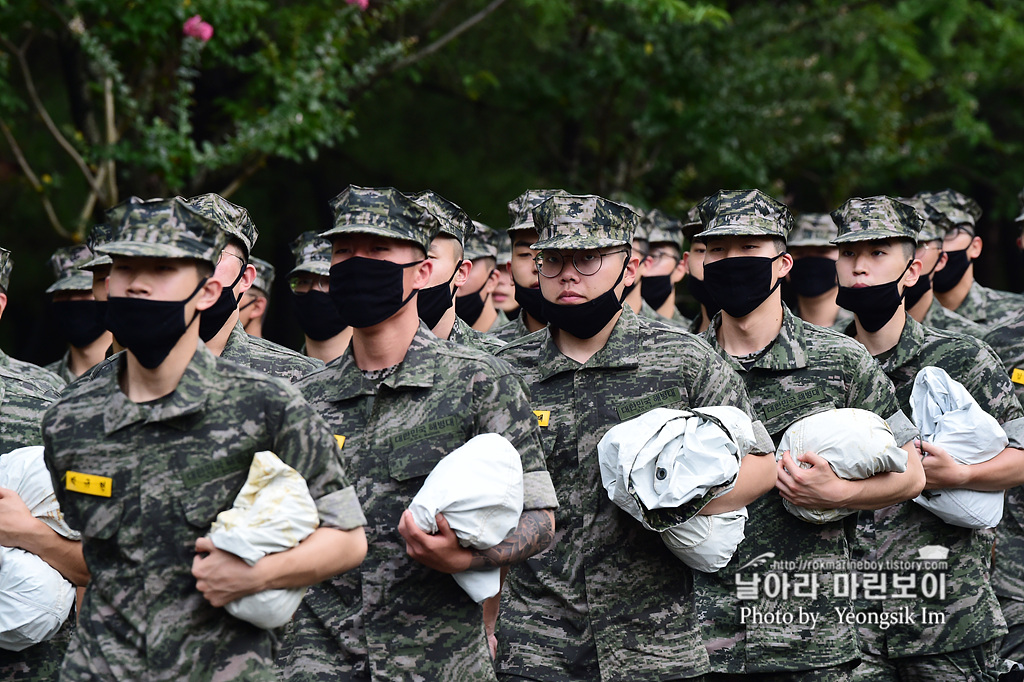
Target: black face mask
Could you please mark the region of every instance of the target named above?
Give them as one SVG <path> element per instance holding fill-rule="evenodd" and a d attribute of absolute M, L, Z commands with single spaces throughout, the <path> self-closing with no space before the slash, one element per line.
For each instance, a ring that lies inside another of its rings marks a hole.
<path fill-rule="evenodd" d="M 539 288 L 528 288 L 514 282 L 515 294 L 515 300 L 519 303 L 521 308 L 540 324 L 547 325 L 547 320 L 543 311 L 543 298 Z"/>
<path fill-rule="evenodd" d="M 98 339 L 106 330 L 105 322 L 106 302 L 91 300 L 66 300 L 52 302 L 52 312 L 55 326 L 59 335 L 71 345 L 77 348 L 84 348 Z"/>
<path fill-rule="evenodd" d="M 163 301 L 126 297 L 108 297 L 105 324 L 113 334 L 118 343 L 130 351 L 144 368 L 154 369 L 161 364 L 199 314 L 195 312 L 191 321 L 185 322 L 184 312 L 186 304 L 199 293 L 208 279 L 204 278 L 186 299 L 179 301 Z"/>
<path fill-rule="evenodd" d="M 485 284 L 475 292 L 455 298 L 456 314 L 470 326 L 476 323 L 483 311 L 484 307 L 484 301 L 480 294 L 486 285 L 486 280 Z"/>
<path fill-rule="evenodd" d="M 236 309 L 241 296 L 235 297 L 233 289 L 239 282 L 245 271 L 244 263 L 238 275 L 229 286 L 222 288 L 220 296 L 213 306 L 201 313 L 200 320 L 200 338 L 206 343 L 219 333 L 231 315 Z"/>
<path fill-rule="evenodd" d="M 304 334 L 310 339 L 316 341 L 325 341 L 341 333 L 347 326 L 342 320 L 333 300 L 328 293 L 315 290 L 302 294 L 293 294 L 292 299 L 295 315 Z"/>
<path fill-rule="evenodd" d="M 447 282 L 419 290 L 417 300 L 418 317 L 432 330 L 439 322 L 441 318 L 453 304 L 454 293 L 451 289 L 450 285 L 463 261 L 460 261 L 452 275 Z"/>
<path fill-rule="evenodd" d="M 712 318 L 722 309 L 712 297 L 704 281 L 698 279 L 691 274 L 687 279 L 687 286 L 690 293 L 705 309 L 709 318 Z"/>
<path fill-rule="evenodd" d="M 948 258 L 944 269 L 935 273 L 932 279 L 932 286 L 935 291 L 941 293 L 947 292 L 954 288 L 962 279 L 971 262 L 966 253 L 967 249 L 946 252 Z"/>
<path fill-rule="evenodd" d="M 936 262 L 932 269 L 929 273 L 920 276 L 917 282 L 911 287 L 907 287 L 904 292 L 906 307 L 908 310 L 914 307 L 931 287 L 931 279 L 941 259 L 941 253 L 939 258 Z"/>
<path fill-rule="evenodd" d="M 780 286 L 781 278 L 772 287 L 771 283 L 773 262 L 786 254 L 782 253 L 773 258 L 752 256 L 727 258 L 709 263 L 705 262 L 704 269 L 705 283 L 712 297 L 726 313 L 735 318 L 745 317 L 765 301 Z"/>
<path fill-rule="evenodd" d="M 415 290 L 403 299 L 403 270 L 418 265 L 422 260 L 404 264 L 399 264 L 388 261 L 361 257 L 353 257 L 333 265 L 330 269 L 330 295 L 338 311 L 341 322 L 347 326 L 358 328 L 370 327 L 386 320 L 396 314 L 416 294 Z"/>
<path fill-rule="evenodd" d="M 896 280 L 887 283 L 865 287 L 856 288 L 839 286 L 836 302 L 839 306 L 850 311 L 855 314 L 862 328 L 869 333 L 875 333 L 893 318 L 903 299 L 899 291 L 898 283 L 913 262 L 912 258 L 904 270 Z"/>
<path fill-rule="evenodd" d="M 790 275 L 790 280 L 797 295 L 811 298 L 819 296 L 827 292 L 837 285 L 836 261 L 826 257 L 807 257 L 794 260 Z"/>
<path fill-rule="evenodd" d="M 671 280 L 671 275 L 664 275 L 660 276 L 650 276 L 644 277 L 641 281 L 641 296 L 652 308 L 658 309 L 665 303 L 672 291 L 673 287 Z"/>
<path fill-rule="evenodd" d="M 563 330 L 572 336 L 582 339 L 589 339 L 601 331 L 621 308 L 621 298 L 615 296 L 614 288 L 621 282 L 628 263 L 628 256 L 617 279 L 610 289 L 594 299 L 575 305 L 557 304 L 542 298 L 542 310 L 551 327 Z"/>

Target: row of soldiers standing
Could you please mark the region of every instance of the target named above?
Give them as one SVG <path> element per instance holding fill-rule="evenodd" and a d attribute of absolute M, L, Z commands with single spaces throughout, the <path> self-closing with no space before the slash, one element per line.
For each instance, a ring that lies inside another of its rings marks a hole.
<path fill-rule="evenodd" d="M 80 547 L 58 546 L 27 518 L 1 539 L 39 554 L 85 590 L 77 629 L 4 662 L 8 670 L 33 677 L 52 675 L 69 640 L 63 678 L 285 679 L 724 679 L 816 680 L 953 679 L 955 669 L 993 680 L 1004 659 L 1018 658 L 1024 629 L 1024 533 L 1018 488 L 1024 481 L 1024 415 L 1012 387 L 1020 388 L 1022 297 L 984 289 L 974 279 L 976 204 L 950 190 L 900 201 L 884 197 L 850 200 L 830 216 L 804 219 L 796 230 L 789 209 L 758 191 L 722 191 L 700 203 L 686 225 L 657 224 L 644 235 L 637 212 L 599 197 L 532 190 L 510 203 L 508 275 L 521 313 L 503 326 L 492 302 L 501 283 L 496 245 L 474 243 L 486 230 L 437 194 L 351 187 L 335 198 L 333 229 L 299 239 L 290 282 L 308 356 L 244 333 L 261 307 L 252 255 L 257 233 L 245 210 L 212 194 L 186 200 L 130 200 L 116 208 L 53 288 L 55 303 L 90 302 L 65 308 L 71 346 L 54 377 L 8 359 L 4 378 L 4 450 L 42 440 L 63 512 L 85 538 Z M 759 444 L 743 463 L 735 489 L 701 513 L 749 509 L 748 536 L 731 564 L 714 575 L 690 570 L 606 498 L 597 468 L 596 444 L 610 427 L 654 407 L 687 407 L 738 406 L 754 420 Z M 519 526 L 503 544 L 488 551 L 463 549 L 448 529 L 429 536 L 407 522 L 404 510 L 434 463 L 478 433 L 501 433 L 521 452 L 525 507 Z M 778 563 L 912 562 L 920 547 L 937 543 L 950 550 L 944 594 L 901 603 L 945 613 L 944 622 L 886 627 L 837 618 L 836 609 L 883 610 L 892 604 L 830 593 L 834 568 L 819 570 L 820 593 L 754 600 L 773 622 L 742 622 L 739 586 L 769 552 Z M 303 474 L 320 511 L 322 532 L 257 569 L 212 548 L 202 537 L 217 513 L 230 505 L 255 450 L 270 449 Z M 811 452 L 773 457 L 781 433 L 800 417 L 837 407 L 859 407 L 880 414 L 911 455 L 907 472 L 844 482 Z M 1006 431 L 1011 445 L 988 466 L 968 469 L 917 437 L 907 401 L 913 377 L 925 366 L 940 366 L 961 382 Z M 952 527 L 907 502 L 927 487 L 1007 490 L 1007 514 L 993 534 Z M 313 585 L 276 652 L 272 637 L 225 615 L 222 604 L 262 588 Z M 502 596 L 480 608 L 442 574 L 498 567 L 508 571 Z M 807 508 L 862 508 L 857 520 L 814 526 L 785 513 L 782 500 Z M 69 470 L 108 478 L 114 494 L 103 499 L 66 488 Z M 675 311 L 675 287 L 685 274 L 702 313 L 691 323 Z M 789 276 L 797 296 L 800 318 L 783 304 L 780 283 Z M 1005 353 L 1006 369 L 978 335 Z"/>

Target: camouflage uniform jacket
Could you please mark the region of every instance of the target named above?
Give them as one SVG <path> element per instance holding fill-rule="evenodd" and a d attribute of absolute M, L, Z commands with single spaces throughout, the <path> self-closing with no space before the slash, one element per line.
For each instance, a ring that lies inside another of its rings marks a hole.
<path fill-rule="evenodd" d="M 807 670 L 834 666 L 860 657 L 854 626 L 838 620 L 834 608 L 851 608 L 850 598 L 833 595 L 834 575 L 845 572 L 851 554 L 848 539 L 855 530 L 855 517 L 819 525 L 804 522 L 785 510 L 780 493 L 773 489 L 748 507 L 747 535 L 729 565 L 714 574 L 695 573 L 698 614 L 702 621 L 705 643 L 711 643 L 711 660 L 716 672 L 743 673 Z M 913 439 L 918 432 L 899 407 L 893 385 L 863 346 L 840 333 L 804 322 L 785 307 L 780 334 L 747 371 L 720 347 L 715 332 L 722 322 L 720 313 L 702 335 L 743 377 L 756 415 L 762 420 L 775 441 L 798 419 L 832 408 L 861 408 L 886 418 L 900 445 Z M 765 613 L 794 615 L 792 623 L 740 622 L 742 606 Z M 805 580 L 801 594 L 771 595 L 766 588 L 771 574 L 778 580 Z M 795 573 L 773 569 L 771 562 L 820 562 L 837 568 Z M 755 581 L 760 587 L 751 601 L 740 601 L 738 585 Z M 800 610 L 818 615 L 816 629 L 799 622 Z"/>
<path fill-rule="evenodd" d="M 682 322 L 678 321 L 674 318 L 666 317 L 660 314 L 651 306 L 647 302 L 642 300 L 641 308 L 638 314 L 642 317 L 651 320 L 656 321 L 668 326 L 677 328 L 686 329 L 689 321 L 682 317 Z"/>
<path fill-rule="evenodd" d="M 79 378 L 70 370 L 70 350 L 67 350 L 61 358 L 45 366 L 44 369 L 56 375 L 69 384 Z"/>
<path fill-rule="evenodd" d="M 944 623 L 895 623 L 885 631 L 874 627 L 867 640 L 890 658 L 931 655 L 969 648 L 1002 636 L 1007 630 L 989 578 L 993 533 L 963 528 L 948 524 L 910 500 L 873 512 L 861 512 L 862 521 L 860 542 L 869 549 L 866 558 L 871 561 L 912 563 L 918 556 L 918 550 L 925 545 L 941 545 L 949 549 L 947 570 L 934 572 L 945 575 L 945 599 L 940 593 L 929 599 L 919 585 L 912 593 L 916 597 L 876 601 L 861 607 L 876 611 L 898 611 L 906 606 L 917 615 L 924 609 L 945 614 Z M 908 414 L 914 380 L 921 369 L 930 366 L 942 368 L 954 379 L 962 383 L 984 410 L 997 419 L 1007 432 L 1012 447 L 1020 447 L 1024 441 L 1024 413 L 1013 395 L 1010 383 L 993 352 L 973 337 L 925 327 L 908 317 L 899 341 L 893 349 L 878 357 L 882 368 L 895 384 L 901 406 Z M 923 572 L 919 572 L 916 579 L 923 580 Z"/>
<path fill-rule="evenodd" d="M 514 320 L 503 326 L 492 331 L 491 334 L 503 342 L 507 343 L 531 333 L 526 327 L 524 320 L 525 312 L 521 312 L 519 316 Z"/>
<path fill-rule="evenodd" d="M 0 349 L 0 367 L 12 370 L 18 373 L 22 376 L 28 378 L 37 383 L 46 385 L 50 387 L 59 394 L 63 389 L 67 382 L 59 376 L 49 370 L 34 364 L 12 358 Z"/>
<path fill-rule="evenodd" d="M 984 287 L 975 280 L 970 288 L 966 297 L 959 307 L 954 312 L 989 329 L 993 329 L 1017 315 L 1024 307 L 1024 295 Z"/>
<path fill-rule="evenodd" d="M 1000 358 L 1011 378 L 1018 399 L 1024 402 L 1024 309 L 1016 317 L 994 328 L 985 335 L 984 339 Z"/>
<path fill-rule="evenodd" d="M 511 569 L 506 580 L 497 629 L 499 649 L 496 665 L 499 672 L 535 680 L 596 679 L 606 680 L 672 679 L 702 675 L 710 669 L 694 616 L 691 570 L 668 551 L 657 533 L 648 531 L 609 500 L 601 479 L 596 444 L 611 427 L 657 407 L 684 408 L 729 404 L 750 411 L 741 380 L 697 336 L 642 318 L 626 306 L 604 347 L 582 365 L 559 352 L 547 328 L 512 342 L 497 354 L 511 363 L 530 385 L 534 408 L 540 412 L 541 432 L 549 468 L 561 505 L 556 513 L 556 541 L 551 549 Z M 762 427 L 756 426 L 761 453 L 773 449 Z"/>
<path fill-rule="evenodd" d="M 0 413 L 3 417 L 0 421 L 0 455 L 21 447 L 42 444 L 41 421 L 44 411 L 59 396 L 47 385 L 40 385 L 22 376 L 19 371 L 0 367 Z M 74 613 L 72 612 L 63 628 L 51 639 L 18 652 L 0 649 L 0 679 L 12 682 L 30 681 L 39 682 L 58 679 L 61 661 L 73 630 Z"/>
<path fill-rule="evenodd" d="M 510 323 L 510 321 L 505 312 L 500 309 L 496 309 L 497 314 L 497 318 L 492 324 L 490 328 L 486 333 L 492 334 L 502 327 Z"/>
<path fill-rule="evenodd" d="M 937 298 L 933 298 L 932 302 L 920 324 L 936 329 L 945 330 L 968 335 L 979 339 L 983 337 L 987 331 L 985 327 L 943 307 L 939 302 Z"/>
<path fill-rule="evenodd" d="M 495 353 L 506 344 L 492 333 L 486 333 L 475 330 L 460 318 L 456 316 L 454 325 L 449 336 L 448 341 L 490 354 Z"/>
<path fill-rule="evenodd" d="M 218 513 L 230 507 L 246 479 L 255 451 L 270 450 L 303 475 L 317 504 L 322 526 L 351 530 L 365 523 L 353 487 L 346 482 L 335 440 L 326 425 L 292 386 L 217 358 L 201 343 L 173 393 L 146 404 L 131 402 L 118 386 L 125 354 L 114 355 L 72 386 L 43 416 L 45 458 L 54 480 L 58 500 L 70 526 L 82 531 L 85 560 L 91 574 L 76 633 L 63 664 L 63 679 L 206 680 L 276 680 L 273 664 L 273 635 L 211 606 L 198 590 L 191 572 L 195 539 L 206 534 Z M 108 496 L 71 491 L 64 484 L 92 476 L 110 478 Z"/>
<path fill-rule="evenodd" d="M 250 368 L 262 373 L 292 382 L 323 366 L 321 361 L 301 354 L 297 352 L 264 339 L 251 336 L 245 332 L 240 323 L 236 323 L 230 334 L 220 357 L 241 366 Z"/>
<path fill-rule="evenodd" d="M 499 433 L 520 451 L 524 473 L 524 509 L 554 508 L 557 504 L 539 440 L 536 420 L 518 377 L 506 363 L 480 352 L 436 338 L 422 322 L 401 365 L 379 383 L 366 378 L 354 361 L 351 344 L 342 356 L 296 383 L 298 388 L 324 417 L 343 445 L 342 453 L 367 517 L 368 555 L 360 567 L 314 587 L 307 593 L 292 637 L 284 646 L 291 649 L 285 663 L 285 679 L 460 680 L 495 680 L 478 605 L 449 577 L 411 559 L 397 527 L 400 517 L 439 460 L 478 434 Z"/>

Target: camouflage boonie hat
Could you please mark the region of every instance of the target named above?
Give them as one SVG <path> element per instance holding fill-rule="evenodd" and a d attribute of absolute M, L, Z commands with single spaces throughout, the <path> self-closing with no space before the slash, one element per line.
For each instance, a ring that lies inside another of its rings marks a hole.
<path fill-rule="evenodd" d="M 942 239 L 943 235 L 930 216 L 934 213 L 927 208 L 925 203 L 924 196 L 931 194 L 930 193 L 920 193 L 912 197 L 898 197 L 897 200 L 915 208 L 922 220 L 922 227 L 918 235 L 917 240 L 918 244 L 923 244 L 928 242 Z"/>
<path fill-rule="evenodd" d="M 248 262 L 256 268 L 256 276 L 252 285 L 252 288 L 258 289 L 265 294 L 270 294 L 272 285 L 275 278 L 275 269 L 269 262 L 255 257 L 250 257 Z"/>
<path fill-rule="evenodd" d="M 13 263 L 12 255 L 10 251 L 0 246 L 0 290 L 5 293 L 8 289 Z"/>
<path fill-rule="evenodd" d="M 511 232 L 517 230 L 536 229 L 532 214 L 532 210 L 548 199 L 553 196 L 568 196 L 567 191 L 560 189 L 532 189 L 525 192 L 508 203 L 508 209 L 510 221 L 510 226 L 507 231 Z"/>
<path fill-rule="evenodd" d="M 786 239 L 793 226 L 792 214 L 786 206 L 759 190 L 721 190 L 701 202 L 698 207 L 704 230 L 694 236 L 699 239 L 705 240 L 711 237 L 722 236 L 768 236 Z"/>
<path fill-rule="evenodd" d="M 332 253 L 332 246 L 330 240 L 322 237 L 314 231 L 307 231 L 300 234 L 289 246 L 297 265 L 287 274 L 289 278 L 303 272 L 321 276 L 329 276 Z"/>
<path fill-rule="evenodd" d="M 331 200 L 330 204 L 334 214 L 334 227 L 324 232 L 319 236 L 329 238 L 344 234 L 368 234 L 413 242 L 422 248 L 425 254 L 429 249 L 429 245 L 440 228 L 438 221 L 430 212 L 394 188 L 367 188 L 351 185 Z"/>
<path fill-rule="evenodd" d="M 617 245 L 631 245 L 634 234 L 640 223 L 640 216 L 624 205 L 593 195 L 566 195 L 551 197 L 534 209 L 533 216 L 539 235 L 539 241 L 531 245 L 531 249 L 580 249 L 599 248 Z"/>
<path fill-rule="evenodd" d="M 413 201 L 431 213 L 438 221 L 440 228 L 439 233 L 444 233 L 457 239 L 464 248 L 468 239 L 475 229 L 474 223 L 461 207 L 430 190 L 426 190 L 412 195 Z"/>
<path fill-rule="evenodd" d="M 133 197 L 108 211 L 108 222 L 119 219 L 119 223 L 115 224 L 116 234 L 112 240 L 97 246 L 97 252 L 111 256 L 176 258 L 206 261 L 215 267 L 222 251 L 227 242 L 227 234 L 211 220 L 200 213 L 181 198 L 143 200 L 137 197 Z"/>
<path fill-rule="evenodd" d="M 487 257 L 497 258 L 498 249 L 494 244 L 493 234 L 493 229 L 485 224 L 477 221 L 471 221 L 474 227 L 474 231 L 467 239 L 465 245 L 465 259 L 472 261 Z"/>
<path fill-rule="evenodd" d="M 934 221 L 938 228 L 944 233 L 964 224 L 969 225 L 973 233 L 982 212 L 980 205 L 973 199 L 951 189 L 947 189 L 939 192 L 919 194 L 925 202 L 927 208 L 931 210 L 930 219 Z"/>
<path fill-rule="evenodd" d="M 71 246 L 58 248 L 48 261 L 54 273 L 56 281 L 44 293 L 53 293 L 59 291 L 91 291 L 93 282 L 92 274 L 80 269 L 80 265 L 92 259 L 92 253 L 86 244 L 79 244 Z"/>
<path fill-rule="evenodd" d="M 100 223 L 93 226 L 86 238 L 86 242 L 91 254 L 91 258 L 77 266 L 81 270 L 92 271 L 99 267 L 111 265 L 112 261 L 110 257 L 106 255 L 98 253 L 97 248 L 101 245 L 112 240 L 116 232 L 115 228 L 111 225 L 106 223 Z M 107 214 L 108 220 L 111 214 L 109 210 Z M 121 208 L 123 204 L 114 208 Z"/>
<path fill-rule="evenodd" d="M 837 228 L 830 215 L 826 213 L 806 213 L 797 217 L 793 228 L 787 240 L 787 246 L 832 246 L 831 242 L 837 235 Z"/>
<path fill-rule="evenodd" d="M 246 209 L 233 203 L 214 193 L 208 193 L 189 198 L 186 201 L 201 214 L 212 220 L 231 237 L 240 241 L 244 249 L 246 258 L 250 256 L 258 237 L 258 231 Z"/>
<path fill-rule="evenodd" d="M 676 245 L 682 252 L 684 239 L 682 222 L 656 208 L 648 212 L 641 224 L 648 226 L 648 240 L 651 245 L 658 243 L 670 243 Z"/>
<path fill-rule="evenodd" d="M 1018 201 L 1019 205 L 1020 213 L 1014 220 L 1016 222 L 1024 222 L 1024 188 L 1018 194 Z"/>
<path fill-rule="evenodd" d="M 838 236 L 832 240 L 833 244 L 898 238 L 916 241 L 924 221 L 914 207 L 887 196 L 876 196 L 865 198 L 851 198 L 830 214 L 838 227 Z"/>

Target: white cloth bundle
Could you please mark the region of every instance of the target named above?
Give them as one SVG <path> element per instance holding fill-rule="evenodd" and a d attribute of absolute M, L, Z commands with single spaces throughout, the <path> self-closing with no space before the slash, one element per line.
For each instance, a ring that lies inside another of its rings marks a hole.
<path fill-rule="evenodd" d="M 713 573 L 728 563 L 743 537 L 747 514 L 745 509 L 711 516 L 699 516 L 698 512 L 711 500 L 732 490 L 738 475 L 741 458 L 749 453 L 755 442 L 751 420 L 740 410 L 729 405 L 689 411 L 658 408 L 611 428 L 597 445 L 603 484 L 611 501 L 642 523 L 645 528 L 659 532 L 665 545 L 681 560 L 693 569 Z"/>
<path fill-rule="evenodd" d="M 417 526 L 426 533 L 437 533 L 436 515 L 441 512 L 464 548 L 487 549 L 504 541 L 518 526 L 524 503 L 523 471 L 520 455 L 513 445 L 501 435 L 491 433 L 478 435 L 440 460 L 428 476 L 410 504 L 409 509 Z M 497 594 L 500 589 L 500 569 L 454 573 L 453 578 L 473 600 L 479 603 Z"/>
<path fill-rule="evenodd" d="M 69 615 L 75 598 L 75 587 L 56 570 L 40 558 L 21 549 L 0 547 L 0 648 L 16 651 L 49 639 L 59 630 Z M 52 480 L 44 462 L 42 445 L 16 449 L 0 456 L 0 487 L 12 490 L 18 494 L 34 516 L 68 539 L 79 540 L 79 534 L 68 527 L 60 511 L 52 485 Z"/>
<path fill-rule="evenodd" d="M 914 422 L 920 430 L 922 440 L 942 447 L 958 462 L 969 465 L 989 461 L 1008 446 L 1008 437 L 994 417 L 985 412 L 962 384 L 951 378 L 945 370 L 935 367 L 924 367 L 916 376 L 911 395 L 911 407 Z M 1002 491 L 986 492 L 963 489 L 945 489 L 936 491 L 926 491 L 913 500 L 946 522 L 961 527 L 977 529 L 997 526 L 1002 516 L 1004 495 Z"/>
<path fill-rule="evenodd" d="M 849 480 L 862 480 L 881 472 L 905 472 L 908 459 L 908 453 L 899 447 L 891 430 L 883 418 L 869 411 L 855 408 L 842 408 L 820 412 L 797 421 L 784 433 L 776 452 L 777 460 L 781 460 L 783 453 L 788 450 L 793 459 L 808 451 L 815 453 L 826 460 L 838 477 Z M 852 509 L 810 509 L 791 504 L 788 500 L 784 500 L 784 506 L 793 515 L 805 521 L 821 524 L 837 520 L 857 512 Z M 810 467 L 800 462 L 801 469 Z"/>
<path fill-rule="evenodd" d="M 254 455 L 246 482 L 236 497 L 233 507 L 220 513 L 212 525 L 208 536 L 217 548 L 235 554 L 252 566 L 265 555 L 293 548 L 312 533 L 319 525 L 318 511 L 303 477 L 271 452 L 262 450 Z M 268 590 L 247 596 L 229 603 L 224 607 L 231 615 L 265 629 L 280 627 L 290 620 L 305 594 L 306 588 Z"/>

